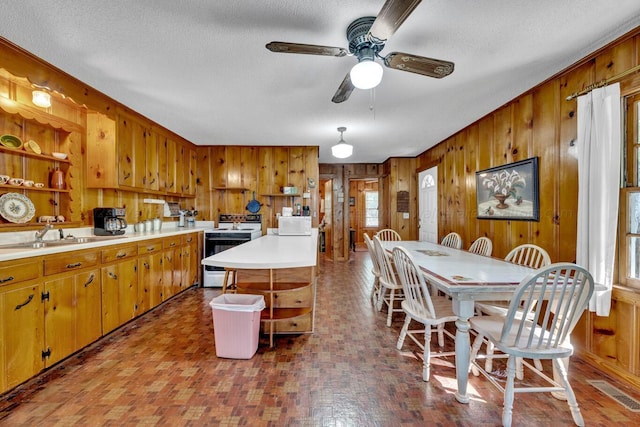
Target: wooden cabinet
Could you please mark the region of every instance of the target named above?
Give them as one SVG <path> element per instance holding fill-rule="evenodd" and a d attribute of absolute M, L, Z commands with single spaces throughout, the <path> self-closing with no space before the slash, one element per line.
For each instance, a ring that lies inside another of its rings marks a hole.
<path fill-rule="evenodd" d="M 119 113 L 117 121 L 99 113 L 87 112 L 87 144 L 86 155 L 88 188 L 121 188 L 133 191 L 153 192 L 191 197 L 195 196 L 195 184 L 196 152 L 194 148 L 170 138 L 156 130 L 145 126 L 134 117 L 124 113 Z"/>
<path fill-rule="evenodd" d="M 141 314 L 160 304 L 163 300 L 163 246 L 161 238 L 138 244 L 138 305 L 139 313 Z"/>
<path fill-rule="evenodd" d="M 0 262 L 0 394 L 16 386 L 89 344 L 197 282 L 200 261 L 199 242 L 202 232 L 193 233 L 107 246 L 102 249 L 81 250 L 17 260 Z"/>
<path fill-rule="evenodd" d="M 98 339 L 102 334 L 100 313 L 101 304 L 100 272 L 98 268 L 92 268 L 87 270 L 54 276 L 50 281 L 45 279 L 43 296 L 44 304 L 45 336 L 45 366 L 50 366 Z"/>
<path fill-rule="evenodd" d="M 120 250 L 125 250 L 126 254 L 111 264 L 101 268 L 102 314 L 102 330 L 103 334 L 110 332 L 138 315 L 138 301 L 137 248 L 136 244 Z M 103 250 L 103 258 L 110 256 L 104 252 L 116 251 L 116 249 Z"/>
<path fill-rule="evenodd" d="M 32 277 L 34 271 L 37 278 L 41 270 L 37 260 L 20 261 L 3 263 L 0 269 L 0 279 L 4 284 L 0 285 L 0 392 L 11 388 L 27 380 L 43 369 L 44 365 L 42 352 L 44 341 L 42 300 L 42 286 L 40 282 Z"/>

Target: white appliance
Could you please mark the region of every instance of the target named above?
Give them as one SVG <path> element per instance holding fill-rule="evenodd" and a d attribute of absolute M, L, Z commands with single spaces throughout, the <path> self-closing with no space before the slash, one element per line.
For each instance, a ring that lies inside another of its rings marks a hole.
<path fill-rule="evenodd" d="M 294 236 L 298 236 L 311 235 L 311 224 L 312 224 L 310 216 L 280 216 L 278 220 L 278 235 L 283 236 L 291 235 Z"/>
<path fill-rule="evenodd" d="M 262 221 L 261 214 L 219 214 L 218 228 L 208 229 L 204 231 L 204 243 L 203 254 L 205 258 L 233 247 L 257 238 L 262 236 Z M 222 287 L 222 283 L 224 278 L 224 267 L 203 266 L 203 287 Z"/>

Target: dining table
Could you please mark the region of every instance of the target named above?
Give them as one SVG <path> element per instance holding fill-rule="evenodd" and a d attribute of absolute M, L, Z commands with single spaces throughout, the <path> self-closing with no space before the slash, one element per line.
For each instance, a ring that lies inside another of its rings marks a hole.
<path fill-rule="evenodd" d="M 455 342 L 455 358 L 457 385 L 456 400 L 461 403 L 469 403 L 467 390 L 470 360 L 470 325 L 469 320 L 475 313 L 475 301 L 509 301 L 520 282 L 536 269 L 508 262 L 502 259 L 479 255 L 460 249 L 456 249 L 425 241 L 383 241 L 381 246 L 391 254 L 394 247 L 401 246 L 408 250 L 428 282 L 434 285 L 437 289 L 450 297 L 454 313 L 458 318 L 455 323 L 456 327 Z"/>

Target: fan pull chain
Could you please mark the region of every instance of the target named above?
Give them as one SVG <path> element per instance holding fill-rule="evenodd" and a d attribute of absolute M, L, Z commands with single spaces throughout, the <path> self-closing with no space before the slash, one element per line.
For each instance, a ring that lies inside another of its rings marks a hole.
<path fill-rule="evenodd" d="M 370 99 L 369 110 L 373 113 L 373 117 L 375 120 L 375 88 L 372 88 L 370 91 Z"/>

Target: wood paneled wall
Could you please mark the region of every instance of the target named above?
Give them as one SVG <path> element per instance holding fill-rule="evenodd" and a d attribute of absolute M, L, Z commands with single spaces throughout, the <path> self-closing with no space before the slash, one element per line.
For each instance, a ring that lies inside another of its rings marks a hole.
<path fill-rule="evenodd" d="M 546 249 L 554 262 L 576 260 L 577 203 L 577 159 L 568 154 L 570 143 L 577 138 L 577 100 L 565 100 L 569 95 L 640 64 L 640 28 L 632 32 L 499 108 L 417 157 L 417 170 L 422 171 L 438 163 L 439 238 L 452 230 L 463 235 L 466 247 L 479 236 L 487 236 L 493 240 L 493 256 L 504 257 L 510 249 L 522 243 L 534 243 Z M 609 372 L 640 387 L 640 306 L 640 293 L 634 290 L 614 288 L 612 309 L 610 317 L 598 317 L 591 313 L 585 316 L 574 332 L 572 340 L 581 355 Z M 540 222 L 535 222 L 476 219 L 475 171 L 534 157 L 539 157 Z M 621 81 L 624 94 L 640 89 L 640 78 L 636 75 Z"/>
<path fill-rule="evenodd" d="M 313 226 L 317 226 L 319 205 L 318 190 L 319 175 L 318 170 L 318 147 L 307 146 L 285 147 L 255 146 L 210 146 L 197 148 L 198 159 L 197 188 L 197 208 L 202 219 L 217 221 L 219 213 L 229 213 L 233 214 L 248 213 L 246 206 L 254 196 L 261 204 L 260 212 L 263 216 L 263 228 L 277 227 L 276 213 L 281 213 L 284 206 L 291 206 L 298 204 L 310 206 Z M 280 189 L 285 186 L 297 186 L 299 197 L 283 196 Z M 308 198 L 301 197 L 306 192 L 310 194 Z"/>

